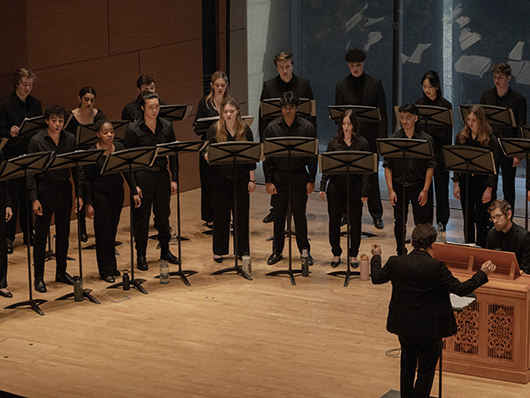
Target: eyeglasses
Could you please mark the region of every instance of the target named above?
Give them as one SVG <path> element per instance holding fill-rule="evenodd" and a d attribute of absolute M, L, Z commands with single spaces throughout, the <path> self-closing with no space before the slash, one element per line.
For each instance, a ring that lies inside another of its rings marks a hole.
<path fill-rule="evenodd" d="M 503 214 L 499 214 L 501 215 L 495 215 L 497 216 L 491 215 L 490 216 L 490 221 L 495 221 L 503 219 L 506 216 Z"/>

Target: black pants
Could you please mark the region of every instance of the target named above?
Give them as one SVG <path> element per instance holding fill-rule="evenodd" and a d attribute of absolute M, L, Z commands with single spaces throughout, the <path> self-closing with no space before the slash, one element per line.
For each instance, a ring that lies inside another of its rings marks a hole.
<path fill-rule="evenodd" d="M 515 209 L 515 180 L 517 168 L 512 167 L 513 165 L 513 158 L 507 157 L 501 149 L 499 152 L 499 162 L 500 168 L 502 175 L 503 187 L 502 185 L 503 194 L 503 198 L 509 202 L 513 209 Z"/>
<path fill-rule="evenodd" d="M 492 192 L 492 200 L 486 204 L 482 203 L 482 196 L 487 187 L 486 176 L 471 176 L 469 180 L 468 213 L 466 210 L 466 175 L 462 173 L 459 185 L 460 189 L 462 213 L 463 212 L 465 241 L 467 243 L 475 243 L 481 247 L 485 247 L 489 230 L 493 226 L 489 219 L 489 214 L 487 210 L 492 201 L 496 199 L 496 192 Z M 467 225 L 467 234 L 465 233 Z"/>
<path fill-rule="evenodd" d="M 15 240 L 17 220 L 17 213 L 21 229 L 26 236 L 27 234 L 27 212 L 25 207 L 27 202 L 27 196 L 26 181 L 24 177 L 13 179 L 8 181 L 9 193 L 11 199 L 12 205 L 13 216 L 10 221 L 7 222 L 6 229 L 6 235 L 11 241 Z M 33 213 L 31 204 L 29 204 L 30 213 L 30 230 L 33 231 L 33 219 L 32 215 Z"/>
<path fill-rule="evenodd" d="M 206 222 L 213 222 L 212 196 L 212 181 L 210 167 L 208 163 L 204 158 L 203 154 L 199 154 L 199 167 L 201 186 L 201 219 Z"/>
<path fill-rule="evenodd" d="M 308 233 L 307 225 L 306 212 L 307 200 L 306 187 L 308 180 L 308 174 L 305 172 L 295 172 L 291 174 L 291 207 L 292 215 L 294 219 L 297 245 L 300 252 L 306 247 L 310 252 L 310 245 L 307 237 Z M 277 194 L 273 195 L 274 219 L 274 230 L 273 253 L 282 253 L 285 242 L 285 223 L 287 214 L 289 193 L 288 172 L 273 170 L 273 178 L 274 184 L 277 190 Z"/>
<path fill-rule="evenodd" d="M 429 398 L 434 378 L 436 366 L 439 357 L 441 345 L 441 339 L 430 339 L 414 338 L 406 336 L 398 336 L 401 347 L 401 366 L 400 383 L 401 397 L 412 398 Z"/>
<path fill-rule="evenodd" d="M 48 234 L 52 215 L 55 215 L 55 234 L 56 242 L 55 246 L 56 262 L 56 274 L 61 274 L 66 272 L 67 264 L 67 256 L 69 244 L 70 224 L 70 218 L 72 207 L 72 188 L 70 182 L 68 181 L 59 185 L 49 186 L 42 183 L 38 185 L 38 199 L 42 205 L 43 216 L 35 216 L 35 232 L 33 257 L 34 257 L 35 278 L 43 278 L 44 272 L 45 253 Z"/>
<path fill-rule="evenodd" d="M 6 230 L 6 224 L 5 217 L 6 207 L 4 195 L 0 186 L 0 289 L 7 288 L 7 276 L 8 258 L 7 253 Z"/>
<path fill-rule="evenodd" d="M 445 166 L 442 153 L 438 154 L 437 152 L 437 165 L 434 170 L 434 188 L 436 200 L 436 219 L 437 223 L 441 223 L 445 229 L 450 217 L 449 194 L 449 187 L 450 175 Z"/>
<path fill-rule="evenodd" d="M 212 198 L 213 218 L 213 253 L 216 255 L 224 255 L 229 253 L 230 224 L 231 214 L 234 214 L 234 199 L 233 180 L 224 178 L 216 177 L 212 179 L 212 192 L 215 192 L 215 198 Z M 244 178 L 236 179 L 237 219 L 237 236 L 238 234 L 237 247 L 238 255 L 243 255 L 249 253 L 249 199 L 248 188 L 249 178 L 248 175 Z"/>
<path fill-rule="evenodd" d="M 138 256 L 145 256 L 147 247 L 149 228 L 149 223 L 152 207 L 155 218 L 155 227 L 158 231 L 159 240 L 162 251 L 169 249 L 170 231 L 169 221 L 170 211 L 171 182 L 169 176 L 169 172 L 165 169 L 156 172 L 145 170 L 139 170 L 136 174 L 136 180 L 137 184 L 142 190 L 142 203 L 140 207 L 133 210 L 133 219 L 135 243 Z"/>
<path fill-rule="evenodd" d="M 97 261 L 100 277 L 104 279 L 109 276 L 112 276 L 117 269 L 117 263 L 115 253 L 115 244 L 117 228 L 120 220 L 121 210 L 123 206 L 124 195 L 123 190 L 117 194 L 111 195 L 101 192 L 93 192 L 93 206 L 95 214 L 94 223 L 96 246 L 96 253 Z"/>
<path fill-rule="evenodd" d="M 383 214 L 383 208 L 381 200 L 380 190 L 379 183 L 379 173 L 377 172 L 373 174 L 368 200 L 367 200 L 369 212 L 373 220 L 381 219 Z"/>
<path fill-rule="evenodd" d="M 418 197 L 424 186 L 423 182 L 414 185 L 405 187 L 405 198 L 403 198 L 403 186 L 395 181 L 393 181 L 393 188 L 397 196 L 397 202 L 394 208 L 394 216 L 395 220 L 394 229 L 394 233 L 396 238 L 397 250 L 397 255 L 406 254 L 401 251 L 404 246 L 406 232 L 406 226 L 408 215 L 408 207 L 409 203 L 412 203 L 414 222 L 415 225 L 426 223 L 432 224 L 433 220 L 433 199 L 432 186 L 429 190 L 427 203 L 423 206 L 419 205 Z M 403 201 L 405 201 L 406 212 L 403 215 Z"/>
<path fill-rule="evenodd" d="M 339 184 L 332 177 L 328 185 L 327 192 L 329 223 L 329 240 L 332 250 L 333 256 L 339 256 L 343 253 L 340 243 L 340 238 L 341 220 L 343 212 L 343 208 L 347 201 L 347 192 L 345 184 Z M 350 234 L 350 250 L 349 257 L 355 257 L 358 255 L 362 231 L 362 210 L 363 204 L 361 200 L 361 186 L 358 182 L 361 180 L 357 178 L 350 181 L 350 217 L 349 222 L 351 227 Z M 354 182 L 358 183 L 357 186 Z"/>

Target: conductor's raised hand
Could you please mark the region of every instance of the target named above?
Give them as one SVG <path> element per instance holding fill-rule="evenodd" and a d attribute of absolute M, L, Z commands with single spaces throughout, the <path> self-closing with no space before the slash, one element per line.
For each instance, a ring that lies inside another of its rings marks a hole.
<path fill-rule="evenodd" d="M 491 260 L 487 260 L 489 261 L 484 262 L 481 267 L 481 270 L 488 275 L 492 274 L 495 270 L 496 268 L 495 264 L 492 263 Z"/>

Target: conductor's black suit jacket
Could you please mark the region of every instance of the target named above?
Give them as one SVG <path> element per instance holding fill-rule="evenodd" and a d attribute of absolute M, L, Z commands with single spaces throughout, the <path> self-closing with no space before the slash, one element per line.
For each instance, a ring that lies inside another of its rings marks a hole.
<path fill-rule="evenodd" d="M 362 98 L 358 98 L 356 94 L 353 82 L 354 77 L 350 74 L 337 82 L 336 86 L 335 101 L 335 105 L 354 105 L 371 106 L 379 108 L 381 117 L 380 123 L 362 123 L 360 128 L 362 136 L 369 142 L 371 152 L 377 152 L 376 138 L 387 138 L 387 127 L 388 123 L 385 93 L 382 85 L 381 80 L 372 77 L 364 73 L 363 75 L 365 80 Z"/>
<path fill-rule="evenodd" d="M 469 280 L 462 282 L 455 278 L 443 262 L 432 258 L 425 250 L 415 250 L 404 256 L 393 256 L 389 258 L 385 266 L 381 269 L 381 257 L 377 255 L 372 258 L 371 265 L 371 275 L 373 284 L 380 284 L 391 281 L 393 287 L 387 322 L 387 330 L 392 333 L 404 336 L 435 339 L 455 335 L 457 327 L 449 295 L 450 292 L 460 296 L 467 295 L 488 281 L 487 275 L 481 269 Z"/>

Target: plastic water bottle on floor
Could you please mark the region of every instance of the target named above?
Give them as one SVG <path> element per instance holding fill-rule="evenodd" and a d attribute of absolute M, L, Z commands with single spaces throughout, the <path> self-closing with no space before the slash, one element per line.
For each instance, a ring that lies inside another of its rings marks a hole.
<path fill-rule="evenodd" d="M 163 284 L 168 284 L 169 282 L 169 266 L 167 261 L 166 260 L 162 260 L 160 264 L 160 283 Z"/>

